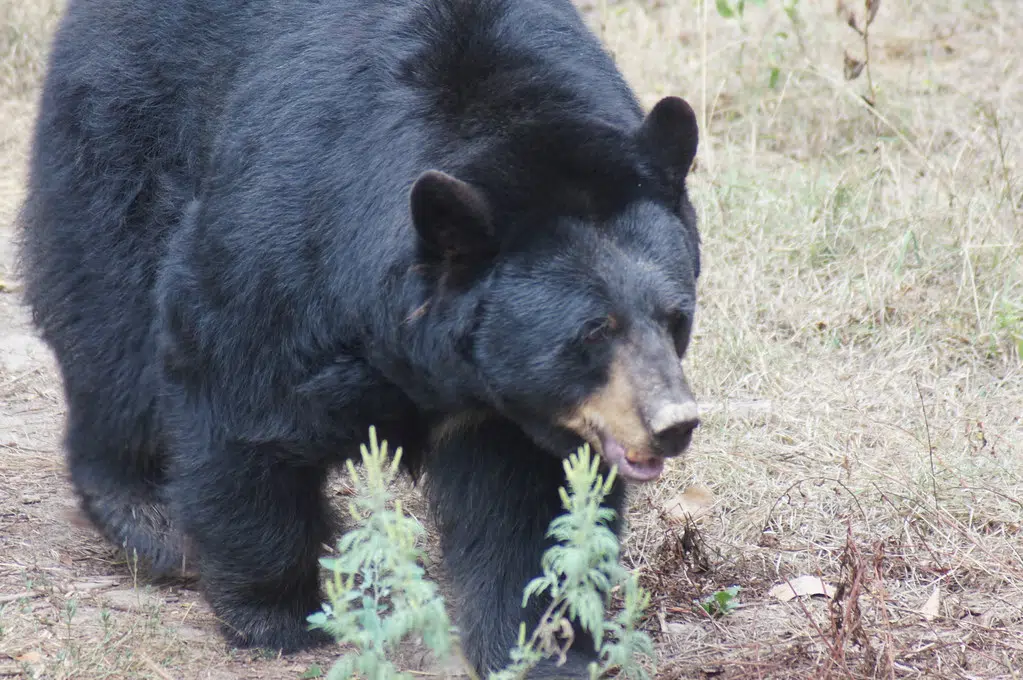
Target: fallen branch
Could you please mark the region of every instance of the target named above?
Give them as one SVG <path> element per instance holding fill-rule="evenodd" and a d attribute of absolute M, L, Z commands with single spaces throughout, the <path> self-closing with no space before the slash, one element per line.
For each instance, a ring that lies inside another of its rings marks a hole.
<path fill-rule="evenodd" d="M 0 605 L 18 601 L 22 599 L 32 599 L 42 597 L 44 593 L 37 591 L 24 591 L 24 592 L 2 595 L 0 595 Z"/>

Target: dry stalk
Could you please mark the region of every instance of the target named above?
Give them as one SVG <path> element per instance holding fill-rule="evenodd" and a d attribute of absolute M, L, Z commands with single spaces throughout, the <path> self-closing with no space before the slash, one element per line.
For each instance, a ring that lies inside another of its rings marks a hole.
<path fill-rule="evenodd" d="M 873 559 L 872 564 L 875 583 L 874 590 L 880 615 L 883 621 L 885 642 L 884 651 L 885 675 L 893 680 L 895 676 L 894 645 L 887 605 L 887 592 L 884 586 L 885 547 L 883 541 L 875 541 L 873 548 Z M 873 658 L 874 674 L 876 678 L 878 659 Z"/>
<path fill-rule="evenodd" d="M 934 460 L 934 448 L 932 442 L 930 428 L 925 404 L 918 380 L 914 377 L 914 382 L 919 400 L 921 411 L 923 418 L 931 476 L 932 496 L 936 509 L 939 505 L 936 483 L 936 472 Z"/>
<path fill-rule="evenodd" d="M 851 524 L 847 524 L 847 538 L 840 561 L 840 567 L 844 577 L 838 585 L 835 595 L 829 604 L 831 626 L 829 632 L 830 663 L 824 668 L 827 678 L 836 666 L 849 675 L 846 653 L 848 646 L 852 643 L 859 643 L 867 653 L 868 659 L 874 655 L 863 626 L 859 597 L 863 594 L 866 571 L 861 553 L 852 535 Z"/>
<path fill-rule="evenodd" d="M 846 51 L 844 55 L 844 72 L 847 80 L 853 80 L 865 71 L 867 80 L 869 94 L 863 98 L 872 108 L 875 104 L 876 99 L 875 90 L 871 70 L 870 47 L 870 27 L 874 20 L 880 7 L 881 0 L 864 0 L 864 8 L 865 14 L 862 22 L 858 20 L 854 11 L 847 6 L 843 0 L 837 0 L 836 12 L 860 37 L 862 41 L 864 54 L 863 61 L 857 60 Z"/>

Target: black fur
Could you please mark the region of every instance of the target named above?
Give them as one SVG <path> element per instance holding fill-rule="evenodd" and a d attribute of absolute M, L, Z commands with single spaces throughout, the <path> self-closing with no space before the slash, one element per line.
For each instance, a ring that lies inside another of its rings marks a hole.
<path fill-rule="evenodd" d="M 614 65 L 567 0 L 333 0 L 270 3 L 253 0 L 72 0 L 54 43 L 33 146 L 28 197 L 21 216 L 26 293 L 36 323 L 58 358 L 69 408 L 66 441 L 72 478 L 88 514 L 111 541 L 136 551 L 160 574 L 189 563 L 185 536 L 198 559 L 203 588 L 234 644 L 295 650 L 324 640 L 306 629 L 305 616 L 319 606 L 317 556 L 335 527 L 322 490 L 328 469 L 354 454 L 372 423 L 393 446 L 403 446 L 412 472 L 426 471 L 448 565 L 459 593 L 465 650 L 480 670 L 504 664 L 522 617 L 534 622 L 540 605 L 519 609 L 521 586 L 538 572 L 546 525 L 560 508 L 561 460 L 583 440 L 558 420 L 605 384 L 618 335 L 593 344 L 593 321 L 613 316 L 663 366 L 675 365 L 689 338 L 699 266 L 699 238 L 684 183 L 697 143 L 689 105 L 671 99 L 647 119 Z M 581 678 L 593 644 L 581 635 L 564 674 Z"/>
<path fill-rule="evenodd" d="M 462 635 L 468 634 L 468 646 L 474 662 L 485 668 L 500 668 L 508 663 L 507 654 L 517 636 L 520 620 L 537 621 L 548 604 L 532 598 L 524 612 L 522 608 L 523 589 L 539 572 L 542 554 L 552 541 L 545 536 L 550 523 L 563 510 L 557 488 L 564 485 L 562 461 L 542 451 L 509 422 L 468 425 L 460 438 L 440 441 L 431 455 L 431 479 L 427 489 L 433 502 L 448 574 L 459 587 Z M 588 677 L 585 667 L 594 642 L 580 630 L 575 648 L 586 653 L 571 657 L 580 677 Z M 623 487 L 619 483 L 608 498 L 608 505 L 620 513 L 623 502 Z M 517 518 L 513 521 L 494 522 L 495 517 Z M 498 581 L 493 576 L 499 572 L 503 577 Z M 620 523 L 611 527 L 617 532 Z"/>

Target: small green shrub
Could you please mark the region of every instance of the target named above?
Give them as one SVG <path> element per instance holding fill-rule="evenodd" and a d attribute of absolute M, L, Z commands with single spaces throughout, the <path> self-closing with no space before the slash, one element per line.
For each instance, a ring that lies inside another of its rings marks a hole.
<path fill-rule="evenodd" d="M 738 592 L 742 589 L 738 586 L 732 586 L 716 592 L 700 601 L 700 607 L 709 615 L 713 617 L 718 617 L 727 615 L 736 610 L 739 606 Z"/>
<path fill-rule="evenodd" d="M 398 643 L 416 633 L 437 656 L 445 657 L 450 653 L 452 628 L 436 585 L 424 578 L 424 571 L 418 562 L 422 555 L 416 543 L 424 531 L 420 524 L 403 513 L 400 500 L 391 501 L 388 486 L 398 473 L 401 455 L 400 448 L 388 465 L 387 443 L 377 444 L 375 429 L 370 429 L 370 447 L 362 446 L 363 478 L 349 460 L 347 466 L 357 492 L 348 508 L 357 526 L 340 538 L 337 558 L 323 558 L 320 563 L 333 574 L 327 585 L 328 602 L 308 619 L 312 626 L 323 629 L 340 642 L 353 645 L 356 650 L 342 656 L 329 673 L 328 680 L 350 678 L 357 674 L 373 680 L 387 680 L 411 677 L 399 672 L 388 659 Z"/>
<path fill-rule="evenodd" d="M 1004 298 L 999 301 L 999 306 L 995 314 L 995 327 L 1010 349 L 1010 352 L 1014 350 L 1018 357 L 1023 359 L 1023 301 L 1014 301 Z"/>
<path fill-rule="evenodd" d="M 400 500 L 393 500 L 388 487 L 398 473 L 401 449 L 388 461 L 386 442 L 379 443 L 372 427 L 368 447 L 362 446 L 362 475 L 350 461 L 347 467 L 356 491 L 349 509 L 357 526 L 338 541 L 338 556 L 320 560 L 332 575 L 327 584 L 328 602 L 308 619 L 312 627 L 325 630 L 340 642 L 355 648 L 341 657 L 326 677 L 337 680 L 359 676 L 372 680 L 411 679 L 389 661 L 400 641 L 418 639 L 442 660 L 449 659 L 458 641 L 436 586 L 426 579 L 418 562 L 422 555 L 418 543 L 424 531 L 418 522 L 403 513 Z M 490 676 L 490 680 L 510 680 L 523 677 L 528 670 L 544 658 L 562 658 L 571 643 L 572 628 L 568 621 L 576 621 L 596 639 L 600 660 L 590 665 L 593 679 L 615 669 L 619 678 L 649 679 L 647 672 L 639 663 L 640 657 L 654 658 L 651 638 L 637 626 L 650 597 L 619 561 L 619 542 L 607 524 L 614 519 L 613 511 L 600 505 L 615 481 L 614 469 L 605 480 L 599 473 L 599 461 L 585 446 L 565 461 L 567 488 L 559 489 L 566 512 L 552 522 L 547 534 L 558 541 L 542 556 L 542 575 L 526 585 L 523 606 L 533 597 L 546 595 L 551 602 L 536 629 L 529 633 L 523 623 L 515 649 L 510 650 L 511 666 Z M 619 590 L 625 602 L 621 611 L 611 617 L 608 611 L 612 592 Z"/>

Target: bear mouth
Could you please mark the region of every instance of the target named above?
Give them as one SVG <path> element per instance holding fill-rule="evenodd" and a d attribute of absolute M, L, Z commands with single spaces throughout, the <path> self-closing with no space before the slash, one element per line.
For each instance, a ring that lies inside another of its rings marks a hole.
<path fill-rule="evenodd" d="M 664 467 L 664 461 L 662 457 L 645 453 L 636 449 L 628 449 L 605 431 L 599 434 L 601 454 L 607 464 L 618 469 L 618 474 L 630 480 L 638 482 L 647 482 L 655 480 L 660 477 Z"/>

